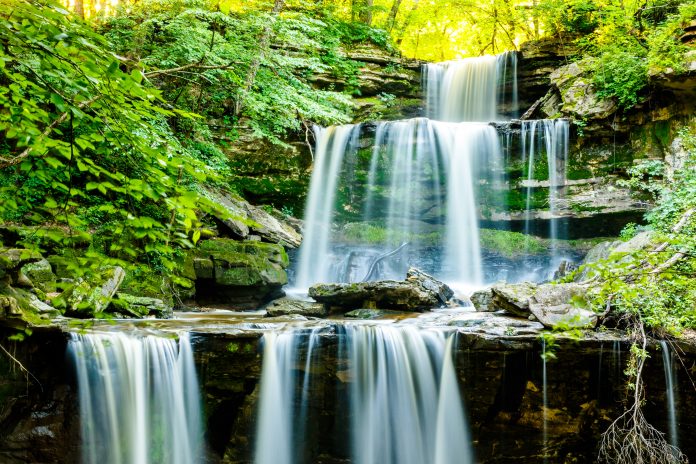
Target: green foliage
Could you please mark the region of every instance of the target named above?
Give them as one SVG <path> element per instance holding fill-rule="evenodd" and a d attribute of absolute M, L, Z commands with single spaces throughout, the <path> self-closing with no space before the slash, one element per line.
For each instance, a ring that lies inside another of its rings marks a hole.
<path fill-rule="evenodd" d="M 480 229 L 480 242 L 483 249 L 489 250 L 500 254 L 504 256 L 512 257 L 522 254 L 536 254 L 545 252 L 547 249 L 546 243 L 542 240 L 533 236 L 516 232 L 490 229 Z"/>
<path fill-rule="evenodd" d="M 607 260 L 592 266 L 602 283 L 597 289 L 593 303 L 596 310 L 603 311 L 608 303 L 617 313 L 637 316 L 651 330 L 659 336 L 678 335 L 682 328 L 696 328 L 696 277 L 696 221 L 692 212 L 696 205 L 696 169 L 693 164 L 696 159 L 696 137 L 687 129 L 683 129 L 678 133 L 689 157 L 685 162 L 684 168 L 675 172 L 674 178 L 668 185 L 655 180 L 647 182 L 658 186 L 649 187 L 658 197 L 657 205 L 647 216 L 649 224 L 655 231 L 651 246 L 628 254 L 613 253 Z M 628 225 L 624 235 L 631 235 L 637 229 Z M 641 176 L 641 183 L 645 169 L 638 169 L 634 172 Z M 658 247 L 662 243 L 667 245 Z"/>
<path fill-rule="evenodd" d="M 160 92 L 147 85 L 141 68 L 125 69 L 122 59 L 112 53 L 107 42 L 84 23 L 72 19 L 66 11 L 47 1 L 12 1 L 0 3 L 0 40 L 5 45 L 0 51 L 0 80 L 4 84 L 0 96 L 0 132 L 8 148 L 1 161 L 0 217 L 32 224 L 54 223 L 78 230 L 90 227 L 90 216 L 98 213 L 109 217 L 110 227 L 104 231 L 108 254 L 137 261 L 154 255 L 169 270 L 174 264 L 168 259 L 176 247 L 192 245 L 187 232 L 199 224 L 196 211 L 213 207 L 198 198 L 187 186 L 191 181 L 202 182 L 206 177 L 206 167 L 189 156 L 173 135 L 166 122 L 170 116 L 189 117 L 188 113 L 168 107 Z M 81 209 L 86 207 L 90 211 L 86 218 Z"/>
<path fill-rule="evenodd" d="M 598 90 L 597 95 L 603 98 L 615 98 L 620 106 L 625 108 L 637 104 L 640 99 L 640 93 L 648 85 L 647 62 L 645 58 L 645 51 L 639 46 L 635 45 L 629 48 L 624 44 L 615 46 L 603 47 L 594 72 L 594 83 Z"/>

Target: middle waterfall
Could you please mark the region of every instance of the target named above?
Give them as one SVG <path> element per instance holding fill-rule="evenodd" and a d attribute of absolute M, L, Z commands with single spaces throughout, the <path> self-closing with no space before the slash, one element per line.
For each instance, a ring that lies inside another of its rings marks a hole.
<path fill-rule="evenodd" d="M 481 219 L 507 212 L 511 183 L 507 176 L 510 149 L 498 132 L 505 119 L 517 114 L 516 53 L 424 65 L 423 70 L 427 118 L 356 124 L 315 129 L 316 147 L 314 165 L 306 207 L 304 237 L 292 283 L 300 293 L 317 282 L 351 282 L 380 279 L 402 279 L 409 266 L 416 266 L 464 292 L 501 277 L 484 269 L 479 226 Z M 565 158 L 567 151 L 567 121 L 545 121 L 538 126 L 555 129 L 544 137 L 545 144 L 525 144 L 527 135 L 534 141 L 537 125 L 525 122 L 521 125 L 522 157 L 533 161 L 545 149 L 549 164 L 550 212 L 556 215 L 557 195 L 565 184 Z M 551 243 L 559 238 L 558 226 L 553 218 L 550 227 Z M 538 181 L 529 174 L 525 180 L 528 186 Z M 527 205 L 534 190 L 526 187 Z"/>

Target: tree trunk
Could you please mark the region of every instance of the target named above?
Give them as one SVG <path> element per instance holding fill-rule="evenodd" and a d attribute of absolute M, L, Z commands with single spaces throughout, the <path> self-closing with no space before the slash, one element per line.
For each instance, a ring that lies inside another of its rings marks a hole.
<path fill-rule="evenodd" d="M 74 13 L 83 19 L 85 18 L 85 14 L 83 0 L 75 0 L 74 7 Z"/>
<path fill-rule="evenodd" d="M 391 7 L 387 22 L 387 29 L 390 34 L 396 22 L 396 18 L 398 14 L 399 9 L 401 5 L 402 0 L 394 0 Z"/>

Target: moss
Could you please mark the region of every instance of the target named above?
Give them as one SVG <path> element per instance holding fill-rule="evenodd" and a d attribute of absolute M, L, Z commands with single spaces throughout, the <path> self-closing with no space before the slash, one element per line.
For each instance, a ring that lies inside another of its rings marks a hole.
<path fill-rule="evenodd" d="M 504 256 L 511 257 L 526 254 L 539 254 L 544 252 L 548 249 L 548 245 L 546 241 L 536 237 L 516 232 L 490 229 L 480 229 L 480 242 L 483 249 L 495 252 Z"/>
<path fill-rule="evenodd" d="M 119 288 L 119 291 L 133 295 L 160 299 L 170 305 L 173 303 L 172 288 L 172 282 L 166 277 L 160 274 L 156 271 L 144 265 L 130 267 L 127 271 L 123 282 Z"/>

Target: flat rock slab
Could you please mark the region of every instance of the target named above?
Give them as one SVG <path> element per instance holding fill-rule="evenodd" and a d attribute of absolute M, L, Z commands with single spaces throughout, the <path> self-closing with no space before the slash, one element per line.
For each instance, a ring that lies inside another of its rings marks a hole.
<path fill-rule="evenodd" d="M 318 284 L 309 288 L 309 296 L 331 308 L 356 309 L 389 309 L 420 312 L 444 306 L 453 295 L 453 291 L 448 286 L 428 275 L 413 268 L 408 271 L 406 280 L 402 281 L 387 280 L 370 282 L 327 284 Z"/>
<path fill-rule="evenodd" d="M 269 317 L 275 317 L 291 315 L 300 315 L 312 317 L 325 317 L 328 313 L 324 305 L 319 303 L 288 298 L 284 297 L 273 301 L 266 307 L 267 315 Z"/>

